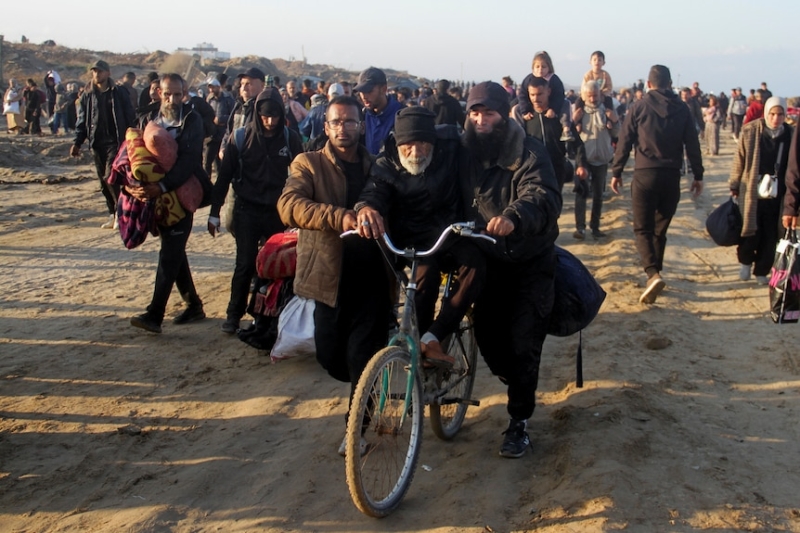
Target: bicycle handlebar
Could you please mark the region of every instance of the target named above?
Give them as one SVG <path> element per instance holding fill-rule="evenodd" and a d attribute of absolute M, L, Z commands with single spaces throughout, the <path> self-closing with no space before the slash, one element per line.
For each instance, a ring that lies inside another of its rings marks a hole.
<path fill-rule="evenodd" d="M 461 222 L 451 224 L 444 229 L 435 243 L 430 249 L 422 251 L 417 251 L 412 248 L 404 250 L 397 248 L 392 242 L 387 233 L 382 234 L 383 240 L 389 250 L 396 255 L 403 257 L 424 257 L 429 256 L 435 253 L 439 250 L 450 232 L 466 237 L 489 240 L 492 244 L 496 244 L 496 239 L 488 235 L 474 232 L 475 222 Z M 358 230 L 348 230 L 339 236 L 343 238 L 350 235 L 358 234 Z"/>

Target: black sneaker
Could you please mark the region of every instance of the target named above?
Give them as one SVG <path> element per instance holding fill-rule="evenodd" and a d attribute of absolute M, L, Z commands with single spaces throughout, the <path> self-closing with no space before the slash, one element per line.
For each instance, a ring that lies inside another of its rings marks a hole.
<path fill-rule="evenodd" d="M 511 419 L 508 429 L 503 434 L 505 434 L 500 452 L 500 456 L 508 458 L 518 458 L 524 455 L 527 449 L 530 445 L 530 440 L 526 431 L 527 421 Z"/>
<path fill-rule="evenodd" d="M 598 240 L 606 237 L 608 235 L 607 234 L 599 230 L 592 230 L 592 237 L 596 240 Z"/>
<path fill-rule="evenodd" d="M 175 317 L 173 319 L 173 323 L 179 325 L 197 321 L 205 319 L 206 317 L 202 306 L 188 306 L 185 310 Z"/>
<path fill-rule="evenodd" d="M 153 333 L 162 333 L 161 323 L 153 318 L 149 313 L 145 313 L 132 317 L 130 320 L 131 325 L 135 327 L 140 328 Z"/>
<path fill-rule="evenodd" d="M 240 320 L 229 316 L 225 321 L 220 327 L 221 331 L 227 334 L 231 335 L 236 334 L 239 328 Z"/>

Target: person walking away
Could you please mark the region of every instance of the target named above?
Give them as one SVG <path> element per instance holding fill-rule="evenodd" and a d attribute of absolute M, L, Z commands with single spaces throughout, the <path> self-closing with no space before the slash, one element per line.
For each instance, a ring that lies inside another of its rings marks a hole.
<path fill-rule="evenodd" d="M 751 279 L 751 271 L 759 285 L 767 285 L 780 232 L 783 197 L 787 189 L 786 175 L 790 157 L 790 145 L 792 141 L 793 128 L 785 123 L 786 103 L 784 98 L 772 97 L 766 101 L 764 117 L 744 125 L 733 161 L 729 181 L 731 195 L 736 198 L 743 217 L 741 240 L 737 248 L 737 258 L 740 266 L 739 277 L 743 282 Z M 778 195 L 774 198 L 759 198 L 758 185 L 764 175 L 778 176 Z"/>
<path fill-rule="evenodd" d="M 673 92 L 670 70 L 664 65 L 654 65 L 650 70 L 647 83 L 649 90 L 642 99 L 632 104 L 623 123 L 613 161 L 611 187 L 615 194 L 621 193 L 623 170 L 631 151 L 635 146 L 635 163 L 631 188 L 635 242 L 641 265 L 647 276 L 646 287 L 639 299 L 640 303 L 653 304 L 666 285 L 661 275 L 668 229 L 680 199 L 680 172 L 683 162 L 684 148 L 690 162 L 694 178 L 690 188 L 695 198 L 702 193 L 704 169 L 695 121 L 686 105 Z"/>

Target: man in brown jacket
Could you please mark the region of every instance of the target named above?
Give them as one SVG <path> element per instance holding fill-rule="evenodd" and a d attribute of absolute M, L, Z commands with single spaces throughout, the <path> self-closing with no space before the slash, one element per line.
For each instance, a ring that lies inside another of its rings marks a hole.
<path fill-rule="evenodd" d="M 339 96 L 331 101 L 326 112 L 325 133 L 329 139 L 322 150 L 300 154 L 292 162 L 289 177 L 278 203 L 278 211 L 284 224 L 300 229 L 297 248 L 297 265 L 293 291 L 298 295 L 315 300 L 315 339 L 318 361 L 334 379 L 351 383 L 350 398 L 364 368 L 372 355 L 386 344 L 391 305 L 388 280 L 379 247 L 371 240 L 355 236 L 342 239 L 339 233 L 357 228 L 356 214 L 353 208 L 370 174 L 375 169 L 373 158 L 358 141 L 364 127 L 360 117 L 360 105 L 353 97 Z M 344 440 L 338 452 L 344 455 Z"/>

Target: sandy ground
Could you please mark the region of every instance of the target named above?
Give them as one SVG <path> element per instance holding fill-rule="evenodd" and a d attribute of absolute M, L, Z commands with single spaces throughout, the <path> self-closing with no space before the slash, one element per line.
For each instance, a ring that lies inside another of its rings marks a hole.
<path fill-rule="evenodd" d="M 644 282 L 633 247 L 629 196 L 609 199 L 602 222 L 610 237 L 600 242 L 572 240 L 574 196 L 567 190 L 560 243 L 582 258 L 609 293 L 601 313 L 584 335 L 586 387 L 574 388 L 576 337 L 546 341 L 538 406 L 529 426 L 535 449 L 518 461 L 496 456 L 506 421 L 503 388 L 481 362 L 475 390 L 481 407 L 471 408 L 462 431 L 453 442 L 440 442 L 426 426 L 419 470 L 399 511 L 380 521 L 361 515 L 352 504 L 346 488 L 343 459 L 335 453 L 343 434 L 347 386 L 331 380 L 313 359 L 293 359 L 274 365 L 261 353 L 219 331 L 227 301 L 234 246 L 229 234 L 213 240 L 204 230 L 207 211 L 199 212 L 188 248 L 190 261 L 209 319 L 180 327 L 167 321 L 160 337 L 131 328 L 127 319 L 145 308 L 152 291 L 158 243 L 154 238 L 135 251 L 126 251 L 114 231 L 100 229 L 105 210 L 87 153 L 81 161 L 70 161 L 66 137 L 30 139 L 1 134 L 0 149 L 0 532 L 101 531 L 161 532 L 264 531 L 372 532 L 539 531 L 551 533 L 617 531 L 800 531 L 800 423 L 800 327 L 773 325 L 767 315 L 768 289 L 738 280 L 734 250 L 715 247 L 703 230 L 706 214 L 724 198 L 733 144 L 724 134 L 722 155 L 707 159 L 706 191 L 696 202 L 685 192 L 669 235 L 665 272 L 668 288 L 653 307 L 636 303 Z M 173 292 L 167 316 L 180 312 L 179 296 Z"/>

